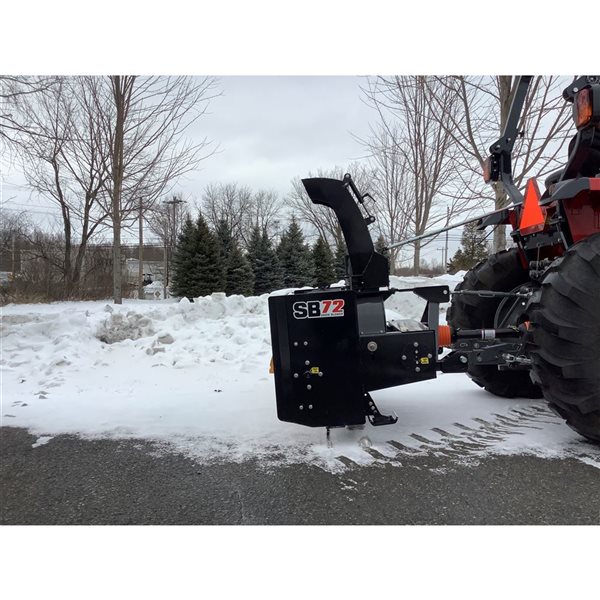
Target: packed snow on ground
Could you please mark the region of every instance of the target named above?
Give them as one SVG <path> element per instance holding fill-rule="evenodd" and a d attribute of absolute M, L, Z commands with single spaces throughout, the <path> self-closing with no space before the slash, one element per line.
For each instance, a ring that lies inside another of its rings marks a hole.
<path fill-rule="evenodd" d="M 1 405 L 2 425 L 26 427 L 39 436 L 36 448 L 62 432 L 90 437 L 151 439 L 201 461 L 259 459 L 265 464 L 307 461 L 331 469 L 343 468 L 344 458 L 364 465 L 384 460 L 400 464 L 405 453 L 444 453 L 464 458 L 489 453 L 532 453 L 544 456 L 573 456 L 592 464 L 600 465 L 600 453 L 551 414 L 540 401 L 498 399 L 482 391 L 463 375 L 442 375 L 437 379 L 373 393 L 381 411 L 399 415 L 397 425 L 375 428 L 367 424 L 363 430 L 332 429 L 332 448 L 327 445 L 324 431 L 286 423 L 277 420 L 273 376 L 267 372 L 271 355 L 266 295 L 249 298 L 216 294 L 193 301 L 126 300 L 120 307 L 106 302 L 71 302 L 5 306 L 2 311 Z M 391 317 L 419 319 L 425 303 L 411 293 L 398 293 L 386 302 Z M 461 276 L 432 278 L 391 278 L 391 285 L 398 288 L 437 284 L 456 285 Z"/>

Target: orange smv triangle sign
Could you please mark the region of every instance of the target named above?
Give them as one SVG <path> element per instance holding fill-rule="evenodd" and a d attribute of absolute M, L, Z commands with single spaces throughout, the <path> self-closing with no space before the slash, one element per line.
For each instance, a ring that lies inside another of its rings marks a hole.
<path fill-rule="evenodd" d="M 520 223 L 520 232 L 523 234 L 529 234 L 539 232 L 544 229 L 545 217 L 545 211 L 540 207 L 539 202 L 541 195 L 535 178 L 530 178 L 527 183 Z"/>

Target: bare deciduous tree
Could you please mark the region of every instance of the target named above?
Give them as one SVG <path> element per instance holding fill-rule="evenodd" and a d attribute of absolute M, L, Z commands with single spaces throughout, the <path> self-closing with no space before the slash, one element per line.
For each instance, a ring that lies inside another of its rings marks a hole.
<path fill-rule="evenodd" d="M 64 284 L 63 266 L 65 241 L 61 227 L 39 229 L 29 222 L 26 213 L 3 219 L 0 228 L 0 261 L 12 271 L 13 277 L 4 285 L 0 287 L 0 303 L 62 300 L 71 296 Z M 111 292 L 112 264 L 109 246 L 90 244 L 82 271 L 78 297 L 94 299 L 105 298 Z"/>
<path fill-rule="evenodd" d="M 249 187 L 233 183 L 225 184 L 212 184 L 206 187 L 202 197 L 201 210 L 209 225 L 215 230 L 221 221 L 226 223 L 231 236 L 243 246 L 247 245 L 254 227 L 258 226 L 272 240 L 278 236 L 282 207 L 281 200 L 276 192 L 267 190 L 260 190 L 253 192 Z"/>
<path fill-rule="evenodd" d="M 21 158 L 30 187 L 55 202 L 61 210 L 65 243 L 63 266 L 64 279 L 72 286 L 78 281 L 88 240 L 108 221 L 113 225 L 114 302 L 121 303 L 121 228 L 131 226 L 138 216 L 140 201 L 147 210 L 161 197 L 168 193 L 178 178 L 197 167 L 210 153 L 206 138 L 191 143 L 185 136 L 186 131 L 205 111 L 209 100 L 214 96 L 214 78 L 113 76 L 99 77 L 55 78 L 52 85 L 12 92 L 2 99 L 14 108 L 18 117 L 14 122 L 28 124 L 14 129 L 17 151 Z M 72 251 L 76 236 L 80 237 L 74 262 Z"/>
<path fill-rule="evenodd" d="M 411 230 L 411 220 L 414 213 L 415 199 L 414 188 L 411 184 L 410 170 L 406 164 L 407 157 L 400 149 L 398 145 L 399 133 L 395 126 L 391 126 L 390 130 L 380 125 L 373 129 L 371 137 L 366 140 L 361 140 L 369 152 L 372 169 L 372 178 L 369 185 L 369 191 L 376 200 L 373 211 L 377 219 L 375 225 L 378 234 L 390 245 L 409 237 Z M 393 275 L 402 249 L 397 247 L 389 250 L 390 271 Z"/>
<path fill-rule="evenodd" d="M 382 77 L 371 80 L 365 92 L 368 99 L 378 113 L 381 130 L 386 133 L 386 147 L 394 149 L 395 154 L 387 153 L 387 158 L 402 157 L 402 168 L 407 192 L 411 198 L 408 205 L 412 234 L 419 236 L 434 225 L 446 225 L 450 217 L 469 208 L 472 197 L 457 193 L 456 185 L 455 150 L 448 128 L 442 126 L 428 98 L 433 87 L 448 115 L 456 113 L 458 100 L 448 87 L 430 77 L 422 76 L 397 76 L 388 78 Z M 413 271 L 419 273 L 421 248 L 425 243 L 417 241 L 414 246 Z"/>
<path fill-rule="evenodd" d="M 215 229 L 221 220 L 227 224 L 230 235 L 239 241 L 241 240 L 245 223 L 252 201 L 252 192 L 248 187 L 239 185 L 235 183 L 227 183 L 223 184 L 211 184 L 206 187 L 202 196 L 201 203 L 202 214 L 210 226 Z"/>
<path fill-rule="evenodd" d="M 31 228 L 28 215 L 26 211 L 12 213 L 8 213 L 4 210 L 0 209 L 0 263 L 2 264 L 0 270 L 11 272 L 13 280 L 20 267 L 20 247 L 27 233 Z"/>
<path fill-rule="evenodd" d="M 63 282 L 70 293 L 78 284 L 88 242 L 106 224 L 107 212 L 102 210 L 99 203 L 107 177 L 102 158 L 101 133 L 98 120 L 90 104 L 86 78 L 57 78 L 48 87 L 13 97 L 11 103 L 14 111 L 20 121 L 27 123 L 27 127 L 15 129 L 11 140 L 21 161 L 22 168 L 30 188 L 41 196 L 54 202 L 60 210 L 63 234 L 65 242 L 62 266 Z"/>
<path fill-rule="evenodd" d="M 110 212 L 112 220 L 113 238 L 113 289 L 114 303 L 122 304 L 121 242 L 121 228 L 123 219 L 121 198 L 123 191 L 123 184 L 125 169 L 125 129 L 131 108 L 131 101 L 135 76 L 110 76 L 112 98 L 114 105 L 114 115 L 107 113 L 114 118 L 106 121 L 110 152 L 108 158 L 108 169 L 111 175 L 111 182 L 108 188 L 111 199 Z"/>
<path fill-rule="evenodd" d="M 501 183 L 495 183 L 491 194 L 484 185 L 481 175 L 489 147 L 499 136 L 505 125 L 518 78 L 511 76 L 449 76 L 428 79 L 429 100 L 441 126 L 446 129 L 459 153 L 457 157 L 457 176 L 461 177 L 464 193 L 493 202 L 496 209 L 506 206 L 509 201 Z M 570 134 L 572 125 L 568 107 L 562 98 L 561 91 L 567 83 L 567 78 L 538 76 L 533 81 L 528 90 L 518 130 L 524 134 L 517 139 L 513 154 L 513 170 L 515 182 L 518 187 L 523 187 L 530 176 L 543 177 L 559 167 L 565 143 Z M 494 231 L 494 250 L 498 251 L 506 247 L 505 227 L 501 226 Z M 448 113 L 445 103 L 447 96 L 445 90 L 450 91 L 458 99 L 458 110 Z"/>
<path fill-rule="evenodd" d="M 279 237 L 281 225 L 281 220 L 283 207 L 281 199 L 275 191 L 271 190 L 259 190 L 252 195 L 251 201 L 245 216 L 241 233 L 241 241 L 243 245 L 248 246 L 252 231 L 257 226 L 273 242 Z"/>
<path fill-rule="evenodd" d="M 137 216 L 140 197 L 147 208 L 170 191 L 179 177 L 198 168 L 200 162 L 212 153 L 206 138 L 193 142 L 185 137 L 190 126 L 205 113 L 209 101 L 216 96 L 214 78 L 112 76 L 108 78 L 95 79 L 94 101 L 102 120 L 109 151 L 106 157 L 106 167 L 110 174 L 111 185 L 107 187 L 110 199 L 109 207 L 113 226 L 114 244 L 114 301 L 121 304 L 120 234 L 121 228 L 132 224 Z"/>
<path fill-rule="evenodd" d="M 35 128 L 28 121 L 21 118 L 19 113 L 14 111 L 15 102 L 33 94 L 37 94 L 47 91 L 57 82 L 58 78 L 54 77 L 8 76 L 0 76 L 0 139 L 4 143 L 12 141 L 14 135 L 27 131 L 32 135 L 36 133 Z M 39 135 L 44 135 L 40 131 Z"/>

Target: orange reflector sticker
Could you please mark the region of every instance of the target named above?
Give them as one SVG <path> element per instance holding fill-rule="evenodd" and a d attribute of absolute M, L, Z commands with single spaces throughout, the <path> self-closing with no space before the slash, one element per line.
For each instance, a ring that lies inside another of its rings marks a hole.
<path fill-rule="evenodd" d="M 273 358 L 270 359 L 269 370 L 269 374 L 274 374 L 274 367 Z"/>
<path fill-rule="evenodd" d="M 539 202 L 541 195 L 537 183 L 534 178 L 530 178 L 527 183 L 523 207 L 521 215 L 520 226 L 520 230 L 522 234 L 529 234 L 538 232 L 544 230 L 545 215 L 544 210 L 540 207 Z"/>
<path fill-rule="evenodd" d="M 450 327 L 446 325 L 438 325 L 438 347 L 449 347 L 452 342 L 452 336 Z"/>

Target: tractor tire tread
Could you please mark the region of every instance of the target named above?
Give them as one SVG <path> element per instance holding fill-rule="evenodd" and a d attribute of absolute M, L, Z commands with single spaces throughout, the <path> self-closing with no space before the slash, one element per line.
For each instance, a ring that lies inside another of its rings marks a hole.
<path fill-rule="evenodd" d="M 526 285 L 529 281 L 529 275 L 522 265 L 518 250 L 513 248 L 492 255 L 486 260 L 480 262 L 467 273 L 462 281 L 456 286 L 455 291 L 466 290 L 482 290 L 509 291 L 521 284 Z M 500 371 L 494 366 L 471 366 L 467 374 L 476 384 L 495 395 L 508 398 L 520 397 L 537 399 L 542 397 L 542 392 L 539 386 L 532 381 L 528 371 Z M 453 328 L 476 329 L 493 327 L 494 318 L 499 301 L 492 298 L 483 298 L 473 295 L 466 296 L 454 296 L 452 303 L 447 312 L 447 321 Z"/>
<path fill-rule="evenodd" d="M 596 234 L 570 247 L 562 257 L 553 262 L 545 274 L 540 288 L 531 299 L 528 311 L 532 331 L 528 335 L 528 351 L 533 363 L 532 377 L 540 385 L 549 404 L 573 429 L 594 442 L 600 442 L 600 335 L 600 311 L 598 305 L 600 294 L 600 234 Z"/>

